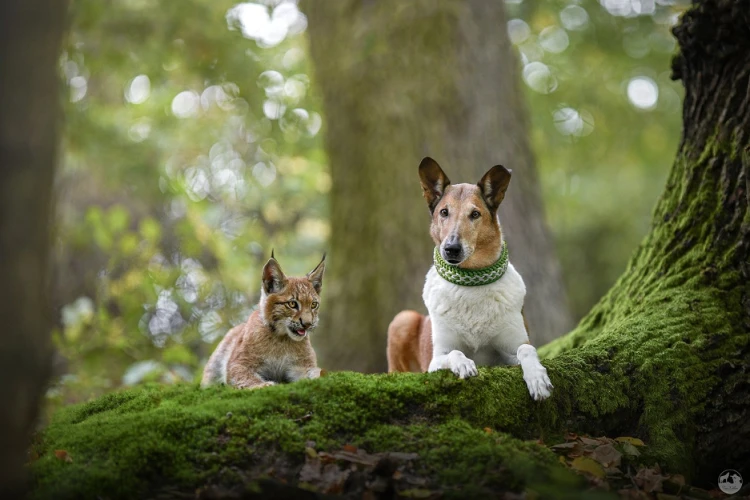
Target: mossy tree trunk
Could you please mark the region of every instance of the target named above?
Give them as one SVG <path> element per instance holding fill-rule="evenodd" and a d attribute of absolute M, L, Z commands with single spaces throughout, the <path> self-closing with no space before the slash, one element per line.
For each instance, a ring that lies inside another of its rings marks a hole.
<path fill-rule="evenodd" d="M 46 296 L 51 200 L 59 124 L 59 103 L 57 65 L 64 20 L 66 2 L 62 0 L 11 0 L 0 3 L 0 284 L 0 317 L 3 323 L 0 339 L 0 399 L 3 408 L 0 418 L 0 498 L 16 498 L 23 489 L 26 450 L 46 384 L 50 355 L 49 343 L 50 327 Z"/>
<path fill-rule="evenodd" d="M 426 154 L 439 160 L 453 182 L 477 182 L 490 167 L 500 162 L 513 170 L 513 180 L 500 214 L 514 264 L 519 268 L 528 286 L 526 310 L 534 342 L 541 346 L 572 327 L 558 262 L 544 220 L 520 89 L 518 64 L 506 33 L 506 19 L 501 2 L 449 0 L 412 2 L 310 1 L 302 7 L 308 14 L 312 58 L 323 97 L 326 119 L 327 147 L 332 171 L 330 264 L 323 326 L 316 344 L 325 366 L 371 372 L 385 369 L 385 336 L 388 323 L 398 311 L 409 308 L 424 311 L 421 295 L 425 274 L 432 262 L 428 211 L 422 198 L 416 168 Z"/>
<path fill-rule="evenodd" d="M 683 137 L 664 192 L 655 209 L 651 232 L 636 251 L 625 273 L 576 330 L 547 349 L 548 354 L 562 353 L 557 359 L 575 359 L 578 346 L 589 363 L 588 367 L 613 379 L 622 377 L 626 396 L 636 398 L 632 429 L 640 429 L 662 452 L 662 459 L 694 473 L 699 481 L 714 483 L 722 469 L 732 468 L 750 474 L 750 18 L 750 1 L 708 0 L 697 2 L 674 29 L 681 51 L 673 62 L 673 77 L 684 82 Z M 598 351 L 602 357 L 585 356 Z"/>

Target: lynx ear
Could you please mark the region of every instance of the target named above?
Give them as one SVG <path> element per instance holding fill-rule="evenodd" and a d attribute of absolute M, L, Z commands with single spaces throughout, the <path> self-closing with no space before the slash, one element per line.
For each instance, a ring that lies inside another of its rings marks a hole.
<path fill-rule="evenodd" d="M 325 259 L 326 255 L 324 252 L 321 262 L 317 265 L 315 269 L 311 271 L 307 274 L 307 277 L 312 284 L 316 292 L 317 292 L 319 295 L 322 289 L 323 276 L 325 269 Z"/>
<path fill-rule="evenodd" d="M 273 256 L 272 256 L 265 265 L 262 272 L 262 285 L 264 293 L 276 293 L 283 289 L 286 284 L 287 280 L 279 264 Z"/>
<path fill-rule="evenodd" d="M 421 162 L 419 166 L 419 172 L 420 180 L 423 191 L 423 195 L 428 204 L 430 211 L 433 212 L 439 201 L 442 197 L 447 186 L 450 185 L 450 181 L 437 162 L 433 159 L 429 157 L 425 157 Z"/>
<path fill-rule="evenodd" d="M 482 177 L 478 184 L 484 200 L 490 210 L 495 211 L 503 200 L 511 178 L 511 170 L 508 169 L 501 165 L 495 165 Z"/>

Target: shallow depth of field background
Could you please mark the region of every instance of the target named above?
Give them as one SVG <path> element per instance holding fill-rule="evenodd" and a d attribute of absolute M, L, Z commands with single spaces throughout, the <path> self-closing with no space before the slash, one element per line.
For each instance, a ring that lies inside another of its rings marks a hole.
<path fill-rule="evenodd" d="M 245 320 L 258 298 L 260 269 L 273 248 L 288 274 L 306 273 L 319 261 L 330 231 L 327 208 L 331 183 L 323 137 L 327 125 L 316 81 L 309 55 L 304 4 L 271 0 L 236 4 L 228 1 L 73 0 L 70 31 L 59 66 L 64 85 L 65 130 L 63 158 L 56 185 L 58 200 L 52 291 L 57 323 L 54 339 L 58 352 L 55 383 L 48 395 L 50 406 L 84 400 L 118 387 L 153 380 L 171 382 L 195 380 L 212 349 L 229 327 Z M 662 189 L 679 140 L 682 89 L 669 78 L 670 59 L 677 47 L 669 31 L 686 4 L 669 0 L 506 0 L 507 28 L 519 62 L 545 212 L 555 240 L 573 316 L 579 320 L 622 272 L 632 250 L 648 229 L 652 207 Z M 415 164 L 403 166 L 414 170 L 415 196 L 420 196 Z M 427 235 L 427 211 L 404 216 L 423 218 Z"/>

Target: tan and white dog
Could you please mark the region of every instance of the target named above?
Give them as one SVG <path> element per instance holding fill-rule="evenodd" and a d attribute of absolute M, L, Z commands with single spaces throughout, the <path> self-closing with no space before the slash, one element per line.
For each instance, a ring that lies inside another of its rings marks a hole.
<path fill-rule="evenodd" d="M 415 311 L 401 311 L 389 325 L 387 350 L 389 371 L 433 371 L 448 369 L 461 378 L 478 375 L 476 366 L 521 365 L 524 380 L 533 400 L 543 400 L 550 396 L 553 387 L 534 347 L 530 344 L 523 309 L 526 290 L 521 276 L 510 263 L 497 213 L 511 179 L 511 171 L 500 165 L 492 167 L 477 184 L 452 184 L 435 160 L 427 157 L 419 164 L 419 173 L 424 196 L 432 214 L 431 235 L 435 243 L 434 266 L 428 271 L 422 297 L 430 315 L 425 316 Z"/>

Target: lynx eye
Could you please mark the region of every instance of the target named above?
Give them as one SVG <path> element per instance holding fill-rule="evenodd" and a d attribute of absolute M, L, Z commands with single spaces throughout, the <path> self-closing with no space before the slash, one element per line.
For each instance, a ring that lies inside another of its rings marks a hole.
<path fill-rule="evenodd" d="M 311 306 L 312 310 L 317 310 L 319 306 L 319 303 L 315 301 L 313 301 Z"/>
<path fill-rule="evenodd" d="M 481 213 L 479 211 L 475 210 L 470 214 L 470 217 L 473 221 L 474 220 L 478 219 L 481 215 Z"/>
<path fill-rule="evenodd" d="M 299 308 L 299 304 L 296 300 L 292 300 L 285 303 L 285 305 L 289 308 L 294 310 L 298 310 Z"/>
<path fill-rule="evenodd" d="M 442 217 L 446 217 L 450 214 L 449 213 L 448 209 L 444 208 L 439 211 L 441 212 L 439 212 Z"/>

